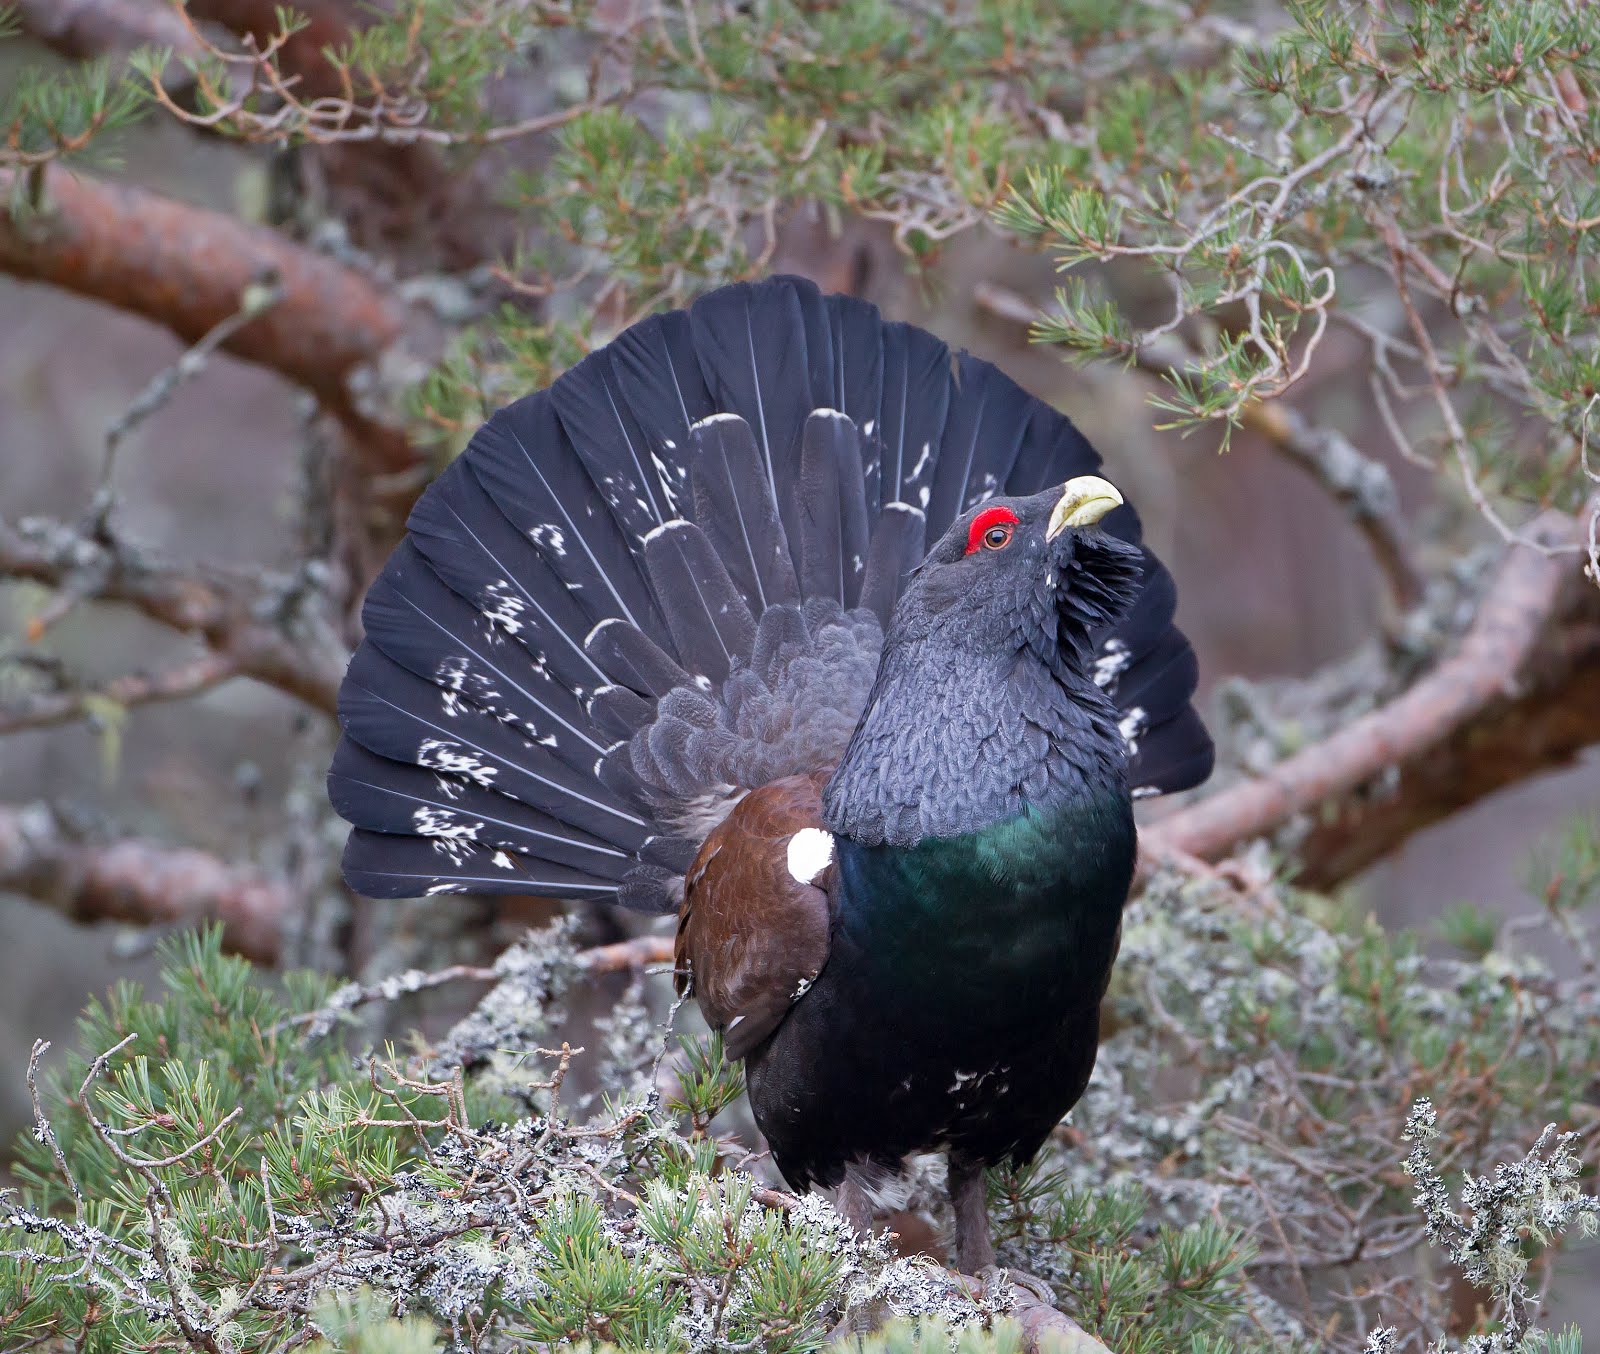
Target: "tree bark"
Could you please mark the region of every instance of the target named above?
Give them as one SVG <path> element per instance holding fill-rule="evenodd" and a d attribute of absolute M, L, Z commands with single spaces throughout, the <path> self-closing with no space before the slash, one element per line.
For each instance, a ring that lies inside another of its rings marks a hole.
<path fill-rule="evenodd" d="M 1570 551 L 1583 537 L 1581 520 L 1551 513 L 1536 528 L 1559 553 L 1547 555 L 1520 545 L 1510 548 L 1459 648 L 1401 695 L 1253 779 L 1226 787 L 1149 826 L 1141 840 L 1148 859 L 1170 854 L 1214 861 L 1306 814 L 1315 820 L 1295 852 L 1303 882 L 1326 889 L 1372 863 L 1418 830 L 1519 779 L 1563 765 L 1600 738 L 1600 591 L 1582 575 L 1583 556 Z"/>
<path fill-rule="evenodd" d="M 141 315 L 193 343 L 241 308 L 248 288 L 271 280 L 282 289 L 278 302 L 225 341 L 226 351 L 271 369 L 310 391 L 351 431 L 353 443 L 371 472 L 390 474 L 415 470 L 419 458 L 395 419 L 360 398 L 361 384 L 376 385 L 381 363 L 402 350 L 411 319 L 405 307 L 366 274 L 239 219 L 130 187 L 50 169 L 19 185 L 16 172 L 0 170 L 0 202 L 21 190 L 37 207 L 0 215 L 0 270 L 22 279 L 43 282 Z"/>

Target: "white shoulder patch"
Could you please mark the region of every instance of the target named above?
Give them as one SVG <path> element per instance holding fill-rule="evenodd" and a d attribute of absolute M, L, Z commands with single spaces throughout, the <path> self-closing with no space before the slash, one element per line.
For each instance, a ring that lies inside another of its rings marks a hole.
<path fill-rule="evenodd" d="M 834 847 L 832 835 L 827 831 L 815 828 L 804 828 L 792 835 L 787 844 L 787 864 L 790 874 L 799 883 L 810 884 L 826 869 L 833 859 Z"/>

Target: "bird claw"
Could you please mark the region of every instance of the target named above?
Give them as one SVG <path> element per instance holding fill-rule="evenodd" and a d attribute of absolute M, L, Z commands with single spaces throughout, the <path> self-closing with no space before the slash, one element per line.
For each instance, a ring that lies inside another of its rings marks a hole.
<path fill-rule="evenodd" d="M 1054 1291 L 1046 1281 L 1025 1271 L 994 1265 L 984 1267 L 975 1277 L 982 1283 L 985 1292 L 1002 1291 L 1008 1287 L 1021 1289 L 1042 1304 L 1053 1307 L 1057 1300 Z"/>

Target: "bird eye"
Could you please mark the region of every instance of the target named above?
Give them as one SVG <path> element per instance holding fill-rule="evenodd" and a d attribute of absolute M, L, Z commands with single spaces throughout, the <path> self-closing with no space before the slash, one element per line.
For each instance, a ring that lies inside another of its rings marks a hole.
<path fill-rule="evenodd" d="M 1010 544 L 1018 518 L 1010 508 L 1004 505 L 993 505 L 976 514 L 969 526 L 965 554 L 970 555 L 982 549 L 1001 549 Z"/>

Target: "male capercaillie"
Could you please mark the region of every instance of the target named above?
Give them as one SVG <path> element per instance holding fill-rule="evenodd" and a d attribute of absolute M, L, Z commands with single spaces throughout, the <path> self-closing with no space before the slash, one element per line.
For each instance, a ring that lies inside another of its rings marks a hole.
<path fill-rule="evenodd" d="M 419 501 L 407 536 L 372 587 L 340 705 L 344 734 L 328 782 L 335 807 L 354 824 L 344 868 L 355 889 L 379 897 L 458 891 L 533 893 L 678 914 L 679 977 L 746 1067 L 752 1107 L 783 1174 L 795 1188 L 846 1183 L 851 1210 L 912 1151 L 948 1151 L 961 1266 L 990 1263 L 981 1167 L 1031 1156 L 1086 1086 L 1135 852 L 1132 798 L 1194 786 L 1210 772 L 1213 747 L 1192 707 L 1195 656 L 1174 623 L 1175 587 L 1077 429 L 991 367 L 857 301 L 781 278 L 728 288 L 631 328 L 553 384 L 497 413 Z"/>

